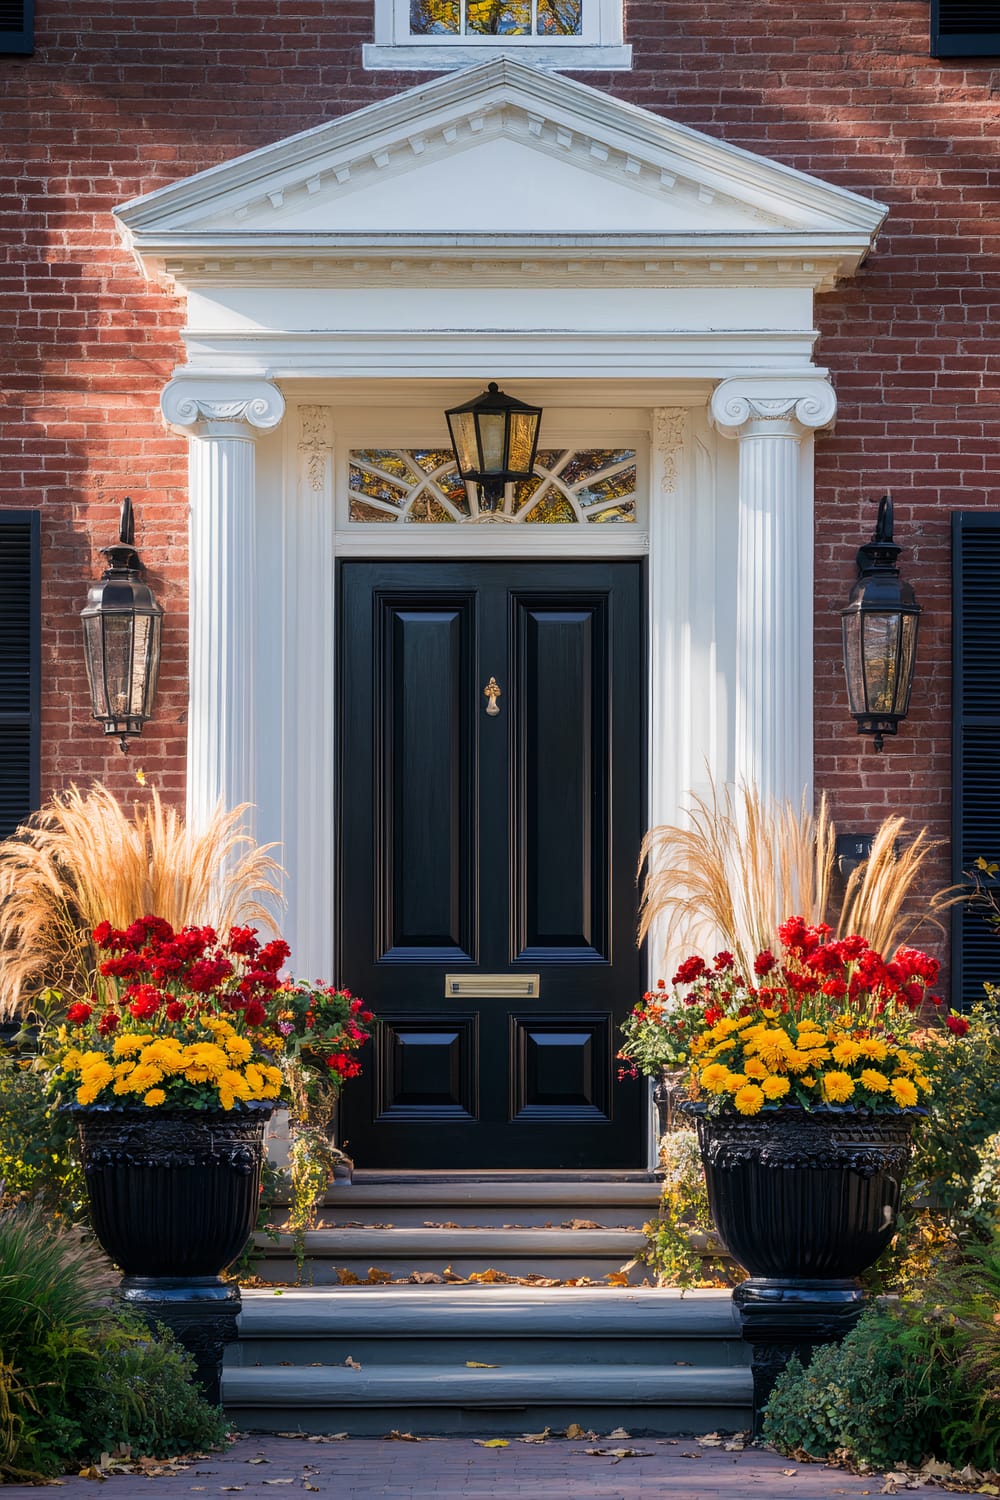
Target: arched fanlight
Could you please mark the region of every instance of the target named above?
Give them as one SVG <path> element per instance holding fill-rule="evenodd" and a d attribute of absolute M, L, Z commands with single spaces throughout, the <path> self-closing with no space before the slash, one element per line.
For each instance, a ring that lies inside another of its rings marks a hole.
<path fill-rule="evenodd" d="M 149 587 L 140 579 L 141 563 L 134 546 L 134 514 L 130 497 L 122 502 L 119 543 L 100 550 L 110 563 L 99 581 L 90 587 L 86 604 L 81 612 L 86 663 L 94 718 L 104 724 L 105 734 L 119 734 L 122 751 L 128 749 L 128 736 L 141 734 L 142 725 L 151 718 L 159 665 L 163 611 Z"/>
<path fill-rule="evenodd" d="M 889 494 L 880 500 L 876 529 L 870 542 L 862 546 L 857 553 L 858 577 L 847 606 L 841 613 L 844 657 L 851 714 L 857 719 L 858 733 L 873 735 L 875 750 L 883 749 L 883 735 L 895 735 L 908 710 L 915 663 L 920 608 L 910 585 L 902 580 L 895 564 L 901 548 L 893 542 L 893 505 Z"/>
<path fill-rule="evenodd" d="M 532 475 L 542 411 L 502 392 L 494 381 L 479 397 L 445 412 L 460 477 L 464 481 L 480 485 L 482 511 L 495 512 L 502 506 L 505 484 L 527 478 Z"/>

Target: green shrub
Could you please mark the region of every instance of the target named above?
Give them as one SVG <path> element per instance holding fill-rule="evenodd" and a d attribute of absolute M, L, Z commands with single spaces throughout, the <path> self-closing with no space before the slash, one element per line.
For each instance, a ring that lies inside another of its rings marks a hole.
<path fill-rule="evenodd" d="M 207 1404 L 192 1381 L 195 1363 L 166 1327 L 159 1326 L 154 1337 L 142 1322 L 122 1313 L 111 1326 L 95 1333 L 95 1350 L 100 1378 L 84 1393 L 77 1412 L 82 1434 L 79 1456 L 92 1459 L 126 1444 L 136 1453 L 165 1457 L 220 1444 L 226 1438 L 227 1422 L 221 1410 Z"/>
<path fill-rule="evenodd" d="M 54 1227 L 38 1204 L 0 1211 L 0 1481 L 49 1477 L 125 1442 L 163 1456 L 221 1440 L 226 1427 L 222 1413 L 206 1404 L 190 1383 L 190 1360 L 168 1339 L 155 1338 L 115 1310 L 116 1277 L 97 1247 L 78 1230 Z"/>
<path fill-rule="evenodd" d="M 0 1186 L 6 1201 L 39 1199 L 52 1213 L 73 1223 L 85 1216 L 85 1188 L 76 1152 L 75 1123 L 69 1115 L 60 1113 L 48 1095 L 46 1079 L 30 1053 L 0 1049 Z"/>
<path fill-rule="evenodd" d="M 805 1370 L 794 1360 L 775 1384 L 764 1423 L 764 1437 L 784 1452 L 802 1451 L 821 1459 L 837 1452 L 876 1467 L 918 1462 L 929 1455 L 958 1467 L 996 1468 L 1000 1455 L 1000 1237 L 977 1249 L 960 1262 L 940 1264 L 912 1299 L 870 1309 L 842 1344 L 819 1348 Z"/>

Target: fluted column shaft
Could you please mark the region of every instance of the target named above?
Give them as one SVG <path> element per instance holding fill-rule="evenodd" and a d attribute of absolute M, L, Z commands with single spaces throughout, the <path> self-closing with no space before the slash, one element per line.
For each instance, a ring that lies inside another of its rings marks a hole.
<path fill-rule="evenodd" d="M 284 401 L 276 388 L 263 381 L 211 382 L 180 379 L 171 382 L 163 392 L 162 409 L 170 427 L 189 436 L 189 678 L 187 816 L 193 827 L 204 827 L 219 802 L 228 808 L 257 801 L 255 769 L 256 707 L 255 703 L 256 591 L 255 439 L 278 424 L 284 412 Z"/>
<path fill-rule="evenodd" d="M 729 380 L 715 389 L 710 406 L 712 421 L 721 434 L 739 441 L 739 513 L 736 621 L 735 748 L 736 779 L 756 788 L 765 799 L 798 803 L 811 790 L 813 771 L 813 576 L 812 433 L 833 420 L 836 399 L 826 380 L 805 378 L 801 384 L 775 380 Z"/>

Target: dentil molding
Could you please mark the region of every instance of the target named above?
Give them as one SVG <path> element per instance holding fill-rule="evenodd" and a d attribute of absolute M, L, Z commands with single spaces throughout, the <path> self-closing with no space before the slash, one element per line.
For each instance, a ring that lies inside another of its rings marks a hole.
<path fill-rule="evenodd" d="M 278 426 L 285 414 L 285 401 L 278 387 L 263 379 L 197 380 L 181 376 L 170 381 L 161 393 L 161 410 L 167 427 L 184 436 L 253 438 Z"/>

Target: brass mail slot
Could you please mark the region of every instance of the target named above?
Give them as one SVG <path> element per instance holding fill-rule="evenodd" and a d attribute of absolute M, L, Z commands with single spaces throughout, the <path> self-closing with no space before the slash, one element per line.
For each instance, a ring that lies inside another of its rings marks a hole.
<path fill-rule="evenodd" d="M 445 975 L 445 996 L 449 998 L 539 998 L 540 975 L 518 973 L 480 974 L 471 975 L 449 974 Z"/>

